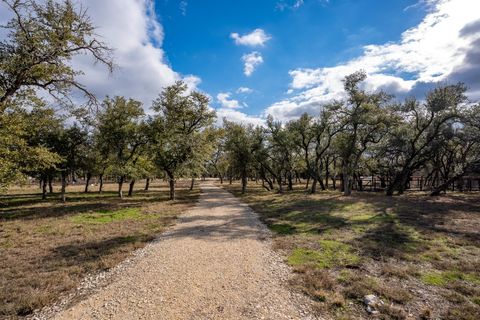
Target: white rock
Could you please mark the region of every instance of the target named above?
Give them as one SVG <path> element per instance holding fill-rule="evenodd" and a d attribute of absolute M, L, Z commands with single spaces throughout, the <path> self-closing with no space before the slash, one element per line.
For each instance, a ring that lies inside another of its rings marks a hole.
<path fill-rule="evenodd" d="M 379 303 L 379 299 L 375 295 L 371 294 L 370 295 L 366 295 L 363 300 L 365 305 L 369 306 L 373 306 Z"/>

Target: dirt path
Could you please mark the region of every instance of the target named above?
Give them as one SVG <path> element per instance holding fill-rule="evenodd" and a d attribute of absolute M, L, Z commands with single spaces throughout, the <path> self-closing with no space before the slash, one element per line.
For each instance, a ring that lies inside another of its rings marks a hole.
<path fill-rule="evenodd" d="M 147 246 L 144 254 L 137 258 L 120 274 L 115 276 L 111 283 L 90 297 L 71 308 L 58 314 L 54 319 L 234 319 L 312 319 L 308 314 L 308 303 L 304 297 L 289 292 L 286 285 L 290 272 L 280 259 L 270 248 L 268 232 L 251 210 L 223 189 L 205 183 L 202 187 L 202 194 L 198 203 L 194 208 L 180 218 L 177 225 L 165 234 L 157 241 Z"/>

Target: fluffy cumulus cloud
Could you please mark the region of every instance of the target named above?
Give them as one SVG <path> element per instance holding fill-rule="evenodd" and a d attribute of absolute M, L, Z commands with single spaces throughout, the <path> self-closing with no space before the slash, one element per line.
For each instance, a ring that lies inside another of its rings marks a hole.
<path fill-rule="evenodd" d="M 429 11 L 419 25 L 405 31 L 398 42 L 391 42 L 381 45 L 366 45 L 361 56 L 336 66 L 311 69 L 296 69 L 289 72 L 292 79 L 289 92 L 294 94 L 291 98 L 275 103 L 265 110 L 265 114 L 270 114 L 279 119 L 287 120 L 298 116 L 304 112 L 317 113 L 321 104 L 343 96 L 343 88 L 342 79 L 347 75 L 361 69 L 367 71 L 368 77 L 364 85 L 367 90 L 385 90 L 401 97 L 412 95 L 423 95 L 427 89 L 434 87 L 439 82 L 465 81 L 470 87 L 470 97 L 474 99 L 480 98 L 480 82 L 477 75 L 480 70 L 479 46 L 480 42 L 480 3 L 469 0 L 428 0 Z"/>
<path fill-rule="evenodd" d="M 248 54 L 246 54 L 242 56 L 242 60 L 244 64 L 244 74 L 247 76 L 251 76 L 257 67 L 263 63 L 263 59 L 262 55 L 258 52 L 255 51 Z"/>
<path fill-rule="evenodd" d="M 228 92 L 224 93 L 219 93 L 217 96 L 217 101 L 220 107 L 216 109 L 217 117 L 217 125 L 220 126 L 222 125 L 224 119 L 238 123 L 258 125 L 264 125 L 265 121 L 261 116 L 249 115 L 238 110 L 239 109 L 247 106 L 246 104 L 239 101 L 231 98 L 231 93 Z M 252 89 L 242 87 L 239 89 L 247 89 L 251 90 Z"/>
<path fill-rule="evenodd" d="M 96 32 L 107 45 L 114 49 L 114 57 L 116 68 L 111 75 L 103 66 L 93 64 L 92 58 L 86 55 L 77 56 L 73 62 L 75 68 L 85 73 L 78 79 L 101 99 L 106 95 L 121 95 L 142 101 L 147 108 L 151 102 L 165 86 L 172 84 L 177 80 L 184 79 L 188 85 L 190 89 L 194 89 L 200 82 L 199 78 L 191 75 L 184 77 L 173 70 L 166 60 L 162 45 L 164 35 L 163 29 L 156 16 L 152 1 L 146 0 L 120 0 L 112 1 L 80 0 L 76 4 L 88 9 L 88 14 L 91 18 L 92 22 L 97 28 Z M 0 6 L 0 19 L 5 18 L 4 10 Z"/>
<path fill-rule="evenodd" d="M 267 41 L 271 39 L 271 37 L 262 29 L 256 29 L 250 33 L 242 35 L 238 33 L 231 33 L 230 37 L 234 40 L 237 45 L 252 46 L 250 47 L 260 46 L 264 46 Z"/>
<path fill-rule="evenodd" d="M 234 99 L 230 99 L 231 94 L 229 93 L 219 93 L 217 96 L 217 100 L 220 104 L 222 108 L 232 109 L 236 109 L 241 108 L 244 106 L 239 101 Z"/>
<path fill-rule="evenodd" d="M 221 108 L 216 110 L 217 118 L 217 125 L 220 126 L 222 125 L 224 119 L 235 122 L 245 124 L 252 124 L 256 126 L 262 126 L 265 124 L 265 120 L 262 117 L 253 115 L 248 115 L 239 111 L 234 109 L 225 108 Z"/>
<path fill-rule="evenodd" d="M 112 2 L 89 0 L 82 0 L 82 5 L 86 6 L 94 24 L 98 26 L 97 32 L 114 50 L 114 56 L 117 67 L 113 74 L 109 75 L 97 65 L 93 65 L 85 56 L 75 60 L 75 65 L 86 73 L 80 80 L 94 90 L 99 96 L 110 95 L 122 95 L 142 101 L 147 107 L 163 88 L 181 79 L 185 80 L 190 89 L 194 89 L 200 82 L 199 78 L 191 75 L 184 77 L 173 70 L 166 60 L 162 45 L 164 35 L 163 29 L 156 16 L 152 1 L 144 0 L 120 0 Z"/>

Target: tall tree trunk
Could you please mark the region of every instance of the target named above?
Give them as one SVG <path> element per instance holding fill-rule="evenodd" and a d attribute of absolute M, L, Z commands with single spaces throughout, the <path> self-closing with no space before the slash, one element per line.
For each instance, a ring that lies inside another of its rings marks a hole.
<path fill-rule="evenodd" d="M 85 190 L 83 191 L 86 193 L 88 193 L 89 189 L 89 186 L 91 178 L 91 173 L 87 173 L 86 178 Z"/>
<path fill-rule="evenodd" d="M 222 174 L 219 174 L 220 183 L 223 184 L 223 178 Z"/>
<path fill-rule="evenodd" d="M 147 177 L 145 186 L 144 190 L 147 191 L 149 190 L 150 182 L 150 178 L 148 178 Z"/>
<path fill-rule="evenodd" d="M 62 171 L 61 176 L 61 200 L 62 202 L 66 202 L 66 198 L 65 194 L 66 190 L 66 179 L 67 173 Z"/>
<path fill-rule="evenodd" d="M 277 179 L 278 189 L 278 193 L 281 193 L 279 194 L 283 193 L 283 185 L 282 176 L 283 175 L 279 174 Z"/>
<path fill-rule="evenodd" d="M 172 174 L 168 174 L 169 182 L 170 195 L 169 199 L 172 201 L 176 200 L 175 199 L 175 182 L 174 175 Z"/>
<path fill-rule="evenodd" d="M 293 190 L 293 187 L 292 174 L 290 170 L 287 177 L 288 179 L 288 190 L 291 191 Z"/>
<path fill-rule="evenodd" d="M 333 168 L 334 172 L 333 177 L 333 189 L 336 190 L 336 186 L 337 174 L 337 167 L 336 169 L 337 164 L 337 160 L 335 159 L 334 158 L 333 164 Z"/>
<path fill-rule="evenodd" d="M 123 185 L 125 178 L 126 177 L 122 175 L 119 180 L 118 183 L 118 195 L 122 200 L 123 198 Z"/>
<path fill-rule="evenodd" d="M 49 175 L 48 177 L 48 181 L 49 193 L 52 194 L 53 192 L 53 179 L 52 175 Z"/>
<path fill-rule="evenodd" d="M 192 178 L 191 180 L 191 184 L 189 190 L 192 191 L 194 187 L 195 182 L 195 178 Z"/>
<path fill-rule="evenodd" d="M 312 179 L 312 184 L 310 192 L 311 194 L 315 194 L 317 191 L 317 179 L 313 178 Z"/>
<path fill-rule="evenodd" d="M 348 171 L 348 167 L 349 166 L 345 165 L 343 167 L 343 192 L 344 196 L 350 196 L 351 194 L 351 186 L 350 175 Z"/>
<path fill-rule="evenodd" d="M 99 187 L 99 193 L 102 193 L 103 189 L 103 174 L 100 174 L 99 177 L 100 182 Z"/>
<path fill-rule="evenodd" d="M 325 186 L 323 182 L 323 179 L 321 177 L 317 177 L 318 183 L 319 183 L 321 188 L 323 191 L 326 190 Z"/>
<path fill-rule="evenodd" d="M 47 179 L 48 178 L 45 177 L 41 178 L 40 183 L 41 181 L 42 191 L 42 200 L 46 200 L 47 194 Z"/>
<path fill-rule="evenodd" d="M 247 174 L 246 169 L 245 167 L 242 171 L 241 184 L 242 182 L 242 193 L 243 195 L 246 191 L 247 183 Z"/>
<path fill-rule="evenodd" d="M 392 182 L 391 180 L 390 183 L 387 188 L 386 193 L 387 196 L 392 196 L 396 190 L 398 194 L 402 194 L 405 189 L 406 184 L 408 179 L 410 175 L 408 171 L 403 170 L 403 171 L 396 174 Z"/>
<path fill-rule="evenodd" d="M 128 197 L 131 197 L 133 194 L 133 190 L 136 180 L 134 179 L 132 179 L 129 185 Z"/>
<path fill-rule="evenodd" d="M 329 185 L 329 180 L 328 182 L 330 173 L 329 170 L 329 161 L 328 156 L 326 162 L 325 177 L 326 177 L 325 180 L 325 189 L 328 189 Z"/>

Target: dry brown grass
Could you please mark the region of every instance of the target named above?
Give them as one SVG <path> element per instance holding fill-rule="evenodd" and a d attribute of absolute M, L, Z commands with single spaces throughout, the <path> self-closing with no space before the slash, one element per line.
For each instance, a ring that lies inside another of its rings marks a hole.
<path fill-rule="evenodd" d="M 319 313 L 338 319 L 370 319 L 362 300 L 366 294 L 375 294 L 385 301 L 378 318 L 383 319 L 480 319 L 480 193 L 455 193 L 433 198 L 421 193 L 408 193 L 404 196 L 388 197 L 378 193 L 355 193 L 350 197 L 343 197 L 339 192 L 327 191 L 312 195 L 308 194 L 302 185 L 295 186 L 295 190 L 281 194 L 266 191 L 261 186 L 250 182 L 245 195 L 241 195 L 239 185 L 224 184 L 225 188 L 241 198 L 260 214 L 261 218 L 275 234 L 274 248 L 284 254 L 286 261 L 293 265 L 296 275 L 292 283 L 293 287 L 312 297 Z"/>
<path fill-rule="evenodd" d="M 59 203 L 57 194 L 52 195 L 45 201 L 39 200 L 38 189 L 34 187 L 17 188 L 9 191 L 7 195 L 0 196 L 0 284 L 0 318 L 13 318 L 30 314 L 33 310 L 52 303 L 62 295 L 75 288 L 86 275 L 111 268 L 127 257 L 133 250 L 140 248 L 153 239 L 175 220 L 176 216 L 188 208 L 196 199 L 199 193 L 198 188 L 191 192 L 186 189 L 187 184 L 179 183 L 178 200 L 174 202 L 168 201 L 168 191 L 165 184 L 159 182 L 151 185 L 149 192 L 142 191 L 140 184 L 132 197 L 127 197 L 123 200 L 118 199 L 114 191 L 117 185 L 107 185 L 103 194 L 92 192 L 88 194 L 81 193 L 83 186 L 72 186 L 68 188 L 67 203 Z"/>

